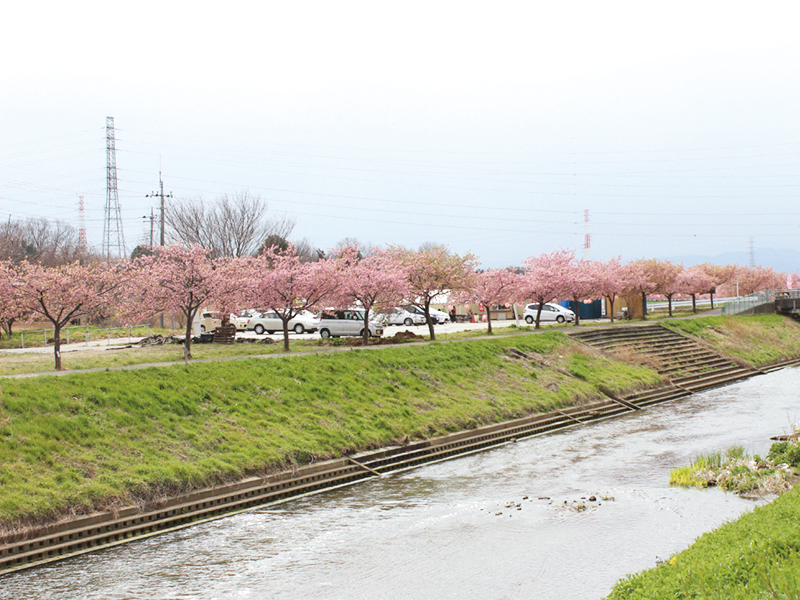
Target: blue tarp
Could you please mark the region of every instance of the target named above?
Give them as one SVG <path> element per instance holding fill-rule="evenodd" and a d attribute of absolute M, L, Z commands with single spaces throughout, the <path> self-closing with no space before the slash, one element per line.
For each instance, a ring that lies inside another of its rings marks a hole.
<path fill-rule="evenodd" d="M 589 303 L 579 303 L 579 312 L 575 307 L 575 302 L 564 300 L 560 302 L 560 305 L 577 313 L 581 319 L 598 319 L 602 317 L 602 301 L 598 299 Z"/>

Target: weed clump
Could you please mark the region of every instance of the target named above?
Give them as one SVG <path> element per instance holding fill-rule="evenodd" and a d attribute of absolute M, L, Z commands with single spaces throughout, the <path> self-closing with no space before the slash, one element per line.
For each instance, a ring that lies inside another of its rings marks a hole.
<path fill-rule="evenodd" d="M 766 460 L 757 455 L 749 457 L 742 446 L 734 446 L 723 452 L 716 452 L 696 457 L 692 463 L 672 470 L 670 474 L 670 484 L 686 487 L 706 487 L 715 486 L 726 491 L 732 491 L 744 496 L 778 495 L 791 489 L 793 480 L 797 477 L 796 466 L 782 459 L 785 455 L 782 449 L 787 443 L 778 441 L 770 450 Z M 800 446 L 794 443 L 793 456 L 800 462 Z"/>

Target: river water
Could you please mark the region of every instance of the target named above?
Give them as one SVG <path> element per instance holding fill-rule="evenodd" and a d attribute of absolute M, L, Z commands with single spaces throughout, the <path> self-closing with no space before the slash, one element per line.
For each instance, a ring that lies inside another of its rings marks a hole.
<path fill-rule="evenodd" d="M 621 576 L 654 566 L 657 555 L 666 558 L 688 546 L 697 537 L 759 504 L 718 490 L 688 490 L 668 487 L 669 471 L 700 454 L 742 444 L 750 452 L 766 454 L 770 435 L 788 432 L 800 418 L 800 369 L 787 369 L 610 420 L 526 440 L 473 455 L 393 475 L 76 558 L 0 579 L 0 598 L 91 599 L 397 599 L 418 598 L 543 599 L 602 598 Z"/>

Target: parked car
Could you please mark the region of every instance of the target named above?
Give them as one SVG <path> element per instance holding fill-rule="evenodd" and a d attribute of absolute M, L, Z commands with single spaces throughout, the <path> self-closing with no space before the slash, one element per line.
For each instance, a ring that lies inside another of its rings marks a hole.
<path fill-rule="evenodd" d="M 246 329 L 254 331 L 257 335 L 261 335 L 265 333 L 271 334 L 283 331 L 283 323 L 277 312 L 273 311 L 268 312 L 250 317 L 246 325 Z M 303 311 L 288 321 L 289 330 L 297 334 L 301 334 L 306 332 L 313 333 L 320 327 L 320 320 L 309 311 Z"/>
<path fill-rule="evenodd" d="M 400 307 L 396 307 L 376 318 L 377 321 L 381 322 L 385 322 L 386 325 L 403 325 L 408 326 L 425 324 L 425 320 L 423 315 L 412 313 Z"/>
<path fill-rule="evenodd" d="M 318 315 L 320 319 L 319 332 L 321 337 L 325 338 L 347 336 L 362 336 L 364 331 L 364 311 L 359 309 L 336 311 L 323 311 Z M 370 337 L 380 337 L 383 333 L 383 325 L 374 321 L 370 321 L 368 325 Z"/>
<path fill-rule="evenodd" d="M 200 311 L 195 318 L 195 324 L 199 323 L 199 328 L 201 333 L 211 332 L 215 331 L 219 326 L 220 328 L 222 322 L 220 313 L 209 311 Z"/>
<path fill-rule="evenodd" d="M 230 322 L 235 325 L 238 331 L 246 331 L 250 319 L 258 315 L 258 312 L 252 309 L 246 309 L 231 314 Z"/>
<path fill-rule="evenodd" d="M 562 323 L 566 321 L 571 322 L 575 320 L 575 313 L 571 310 L 556 304 L 550 303 L 545 303 L 542 307 L 540 322 L 551 321 Z M 523 314 L 524 319 L 529 324 L 535 323 L 536 315 L 540 304 L 527 304 Z"/>
<path fill-rule="evenodd" d="M 429 309 L 432 322 L 435 324 L 441 324 L 450 322 L 450 318 L 448 314 L 442 311 L 432 308 Z M 425 323 L 425 319 L 424 310 L 414 305 L 408 305 L 403 308 L 413 314 L 420 315 Z"/>

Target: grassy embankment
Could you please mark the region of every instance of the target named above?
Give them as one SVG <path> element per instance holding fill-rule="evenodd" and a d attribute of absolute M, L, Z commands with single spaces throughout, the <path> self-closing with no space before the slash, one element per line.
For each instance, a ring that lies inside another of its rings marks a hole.
<path fill-rule="evenodd" d="M 353 451 L 383 446 L 405 438 L 423 438 L 574 404 L 599 397 L 598 387 L 620 392 L 656 385 L 661 377 L 645 367 L 612 361 L 554 331 L 537 335 L 359 351 L 175 366 L 129 371 L 110 371 L 0 382 L 0 521 L 6 528 L 124 503 L 141 502 L 195 487 Z M 508 358 L 507 347 L 538 353 L 555 368 Z"/>
<path fill-rule="evenodd" d="M 662 321 L 663 325 L 684 334 L 695 336 L 717 351 L 729 357 L 757 366 L 762 366 L 790 358 L 800 356 L 800 324 L 788 318 L 776 315 L 759 315 L 743 317 L 729 317 L 719 316 L 682 320 Z"/>
<path fill-rule="evenodd" d="M 64 369 L 70 371 L 177 362 L 184 360 L 181 344 L 171 343 L 159 346 L 139 347 L 135 345 L 131 348 L 119 347 L 109 351 L 102 346 L 95 348 L 63 353 Z M 192 355 L 194 360 L 207 360 L 282 354 L 283 348 L 280 341 L 269 344 L 263 342 L 265 337 L 240 343 L 230 344 L 192 344 Z M 54 363 L 51 349 L 50 353 L 33 352 L 7 353 L 0 354 L 0 376 L 53 372 Z M 290 350 L 294 352 L 311 352 L 334 348 L 352 347 L 360 342 L 357 337 L 336 339 L 292 339 Z M 452 333 L 437 334 L 437 340 L 448 341 L 487 337 L 486 328 Z M 532 327 L 511 325 L 503 328 L 495 328 L 493 337 L 533 331 Z M 383 340 L 371 340 L 371 345 L 383 345 L 396 333 L 390 329 Z M 11 341 L 11 347 L 19 348 L 19 340 L 16 336 Z M 553 324 L 548 329 L 559 329 L 566 326 Z M 124 344 L 126 337 L 111 343 Z M 426 336 L 419 336 L 420 340 L 428 340 Z M 176 333 L 163 330 L 162 334 Z M 403 343 L 416 340 L 402 340 Z"/>

